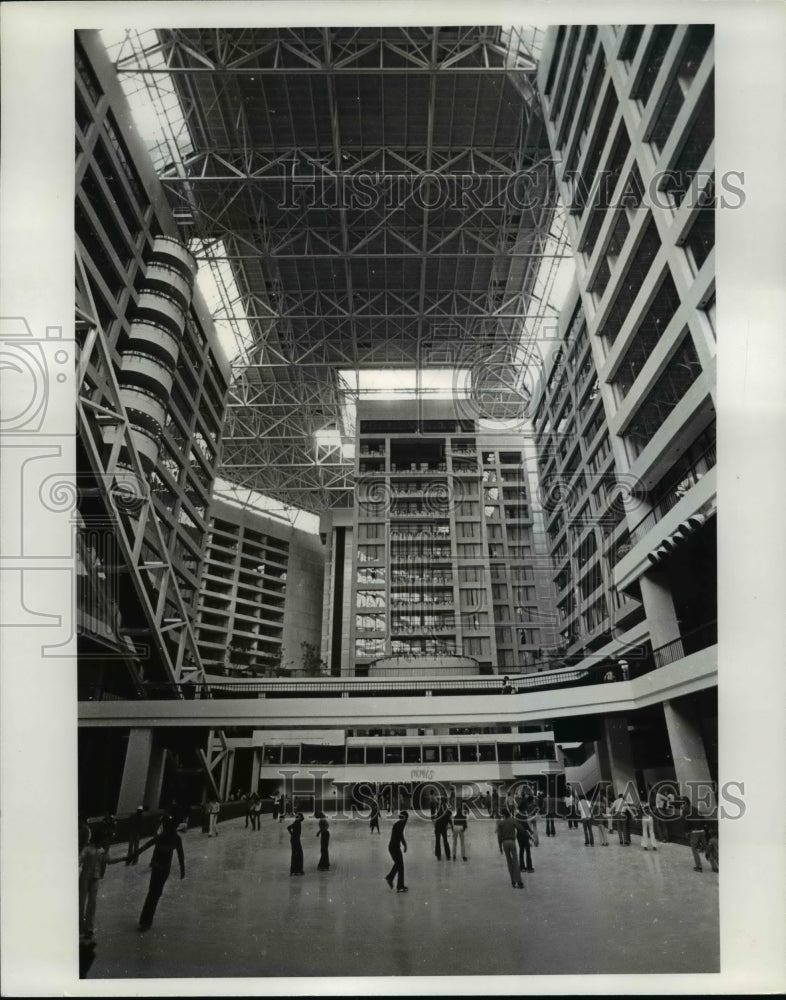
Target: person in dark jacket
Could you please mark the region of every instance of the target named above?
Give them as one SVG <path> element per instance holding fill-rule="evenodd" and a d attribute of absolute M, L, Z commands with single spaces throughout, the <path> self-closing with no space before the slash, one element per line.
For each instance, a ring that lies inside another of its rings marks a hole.
<path fill-rule="evenodd" d="M 380 809 L 378 801 L 376 798 L 371 801 L 370 824 L 370 833 L 373 833 L 376 828 L 377 833 L 381 835 L 379 823 Z"/>
<path fill-rule="evenodd" d="M 500 852 L 505 856 L 512 887 L 524 888 L 521 878 L 521 874 L 516 851 L 516 833 L 523 823 L 504 810 L 496 825 L 496 833 Z"/>
<path fill-rule="evenodd" d="M 518 848 L 518 859 L 520 870 L 531 873 L 535 870 L 532 865 L 531 852 L 532 834 L 530 826 L 525 814 L 520 811 L 516 813 L 515 818 L 519 821 L 516 827 L 516 837 Z"/>
<path fill-rule="evenodd" d="M 632 811 L 623 794 L 619 793 L 611 806 L 610 812 L 613 818 L 614 827 L 617 831 L 620 845 L 631 846 L 630 832 Z"/>
<path fill-rule="evenodd" d="M 144 822 L 144 809 L 141 804 L 128 820 L 127 827 L 128 844 L 125 865 L 136 865 L 141 837 L 143 832 Z"/>
<path fill-rule="evenodd" d="M 441 860 L 441 847 L 444 847 L 445 855 L 447 860 L 451 860 L 451 854 L 447 836 L 447 829 L 453 829 L 452 815 L 447 803 L 444 799 L 440 799 L 434 824 L 435 840 L 435 855 L 438 860 Z"/>
<path fill-rule="evenodd" d="M 456 808 L 456 812 L 453 818 L 453 862 L 457 857 L 457 847 L 459 839 L 461 846 L 461 855 L 464 862 L 468 861 L 466 854 L 465 835 L 468 823 L 466 809 L 462 802 L 459 801 Z"/>
<path fill-rule="evenodd" d="M 404 866 L 402 850 L 406 854 L 407 846 L 404 834 L 404 829 L 408 820 L 408 811 L 401 811 L 398 820 L 393 824 L 389 846 L 389 852 L 393 860 L 393 866 L 385 879 L 392 890 L 394 877 L 397 877 L 397 892 L 407 892 L 408 888 L 404 883 Z"/>
<path fill-rule="evenodd" d="M 300 876 L 304 875 L 303 866 L 304 860 L 301 839 L 301 831 L 304 818 L 302 813 L 297 813 L 294 822 L 287 827 L 291 840 L 291 854 L 290 875 Z"/>
<path fill-rule="evenodd" d="M 556 814 L 556 800 L 552 797 L 548 797 L 546 801 L 546 815 L 545 834 L 547 837 L 552 836 L 556 836 L 555 822 Z"/>
<path fill-rule="evenodd" d="M 177 817 L 167 816 L 162 824 L 162 831 L 140 848 L 136 856 L 137 857 L 153 846 L 149 889 L 140 915 L 139 924 L 140 931 L 147 931 L 152 925 L 157 905 L 170 874 L 173 854 L 177 854 L 179 864 L 181 881 L 185 876 L 185 865 L 182 841 L 177 831 Z"/>
<path fill-rule="evenodd" d="M 329 829 L 329 824 L 326 818 L 319 819 L 317 836 L 320 838 L 320 857 L 318 865 L 318 870 L 330 870 L 329 847 L 330 836 Z"/>

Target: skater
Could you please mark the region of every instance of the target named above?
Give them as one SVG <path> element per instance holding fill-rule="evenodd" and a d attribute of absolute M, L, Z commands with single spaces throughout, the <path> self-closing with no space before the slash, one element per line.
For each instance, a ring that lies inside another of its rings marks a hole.
<path fill-rule="evenodd" d="M 320 837 L 320 857 L 318 865 L 318 870 L 330 870 L 329 847 L 330 834 L 329 831 L 329 824 L 326 818 L 319 819 L 319 828 L 316 836 Z"/>
<path fill-rule="evenodd" d="M 453 829 L 452 815 L 445 799 L 440 799 L 434 826 L 435 838 L 435 855 L 438 860 L 441 860 L 441 847 L 444 847 L 445 855 L 447 860 L 451 860 L 451 854 L 447 836 L 447 832 L 448 828 Z"/>
<path fill-rule="evenodd" d="M 690 801 L 686 799 L 682 802 L 681 812 L 693 857 L 694 863 L 694 871 L 702 872 L 701 853 L 707 854 L 709 837 L 708 833 L 709 825 L 707 819 L 701 815 L 697 809 L 691 806 Z"/>
<path fill-rule="evenodd" d="M 608 846 L 609 843 L 607 834 L 608 812 L 604 801 L 601 801 L 600 806 L 601 811 L 596 822 L 596 826 L 598 834 L 599 840 L 601 846 Z"/>
<path fill-rule="evenodd" d="M 397 892 L 407 892 L 408 888 L 404 883 L 404 868 L 403 853 L 407 853 L 407 846 L 404 834 L 404 829 L 408 820 L 408 811 L 401 811 L 398 820 L 393 824 L 389 846 L 389 852 L 393 860 L 393 866 L 385 879 L 392 890 L 394 877 L 397 877 Z"/>
<path fill-rule="evenodd" d="M 654 831 L 654 822 L 651 807 L 646 803 L 642 805 L 642 836 L 641 845 L 643 850 L 647 850 L 651 847 L 653 851 L 657 850 L 656 841 Z"/>
<path fill-rule="evenodd" d="M 524 815 L 517 815 L 518 824 L 516 830 L 516 838 L 518 846 L 518 859 L 520 870 L 529 873 L 534 872 L 531 856 L 531 850 L 532 834 L 529 822 Z"/>
<path fill-rule="evenodd" d="M 301 813 L 297 813 L 293 823 L 287 827 L 291 840 L 291 854 L 290 875 L 300 876 L 304 875 L 303 866 L 303 850 L 301 840 L 301 830 L 304 817 Z"/>
<path fill-rule="evenodd" d="M 576 818 L 576 807 L 574 798 L 572 792 L 568 791 L 565 796 L 563 801 L 568 825 L 568 829 L 573 829 L 578 828 L 578 821 Z"/>
<path fill-rule="evenodd" d="M 139 931 L 146 931 L 151 927 L 158 902 L 170 874 L 173 854 L 177 853 L 180 869 L 181 881 L 185 876 L 185 865 L 182 841 L 177 831 L 177 817 L 167 816 L 162 823 L 162 831 L 140 848 L 137 857 L 151 847 L 154 848 L 150 866 L 151 872 L 148 892 L 139 920 Z"/>
<path fill-rule="evenodd" d="M 611 804 L 611 814 L 614 820 L 614 828 L 617 832 L 620 843 L 629 848 L 630 844 L 630 808 L 621 791 L 616 798 Z"/>
<path fill-rule="evenodd" d="M 516 852 L 516 836 L 517 830 L 522 824 L 505 810 L 501 818 L 497 821 L 496 832 L 500 853 L 505 855 L 507 865 L 512 887 L 523 889 L 524 888 Z"/>
<path fill-rule="evenodd" d="M 93 941 L 95 932 L 95 919 L 99 884 L 105 873 L 108 859 L 108 850 L 111 834 L 110 828 L 102 823 L 93 834 L 93 839 L 84 846 L 79 855 L 79 924 L 80 938 L 84 941 Z"/>
<path fill-rule="evenodd" d="M 257 793 L 253 793 L 250 812 L 251 820 L 251 826 L 252 830 L 261 830 L 261 823 L 262 803 L 260 798 Z"/>
<path fill-rule="evenodd" d="M 453 862 L 457 857 L 457 844 L 460 840 L 461 848 L 462 861 L 468 861 L 468 857 L 466 856 L 465 835 L 468 823 L 466 810 L 462 802 L 459 801 L 456 807 L 456 812 L 453 818 L 453 836 L 452 840 L 453 854 Z"/>
<path fill-rule="evenodd" d="M 552 836 L 556 836 L 555 824 L 556 812 L 556 801 L 550 797 L 549 798 L 547 803 L 546 816 L 546 826 L 545 833 L 547 837 Z"/>
<path fill-rule="evenodd" d="M 663 842 L 668 842 L 669 838 L 669 824 L 666 820 L 667 800 L 661 789 L 657 787 L 650 792 L 650 803 L 654 824 L 654 832 L 656 840 Z"/>
<path fill-rule="evenodd" d="M 208 837 L 217 836 L 217 821 L 220 810 L 220 806 L 217 800 L 212 795 L 207 804 L 206 810 L 208 817 Z"/>
<path fill-rule="evenodd" d="M 372 799 L 370 817 L 370 832 L 372 835 L 375 829 L 379 835 L 381 835 L 379 823 L 380 809 L 377 799 Z"/>
<path fill-rule="evenodd" d="M 127 826 L 128 845 L 125 863 L 127 866 L 136 864 L 136 856 L 139 849 L 142 832 L 144 824 L 144 808 L 140 804 L 134 814 L 129 818 Z"/>
<path fill-rule="evenodd" d="M 591 806 L 583 791 L 579 794 L 578 803 L 578 808 L 584 835 L 584 846 L 594 846 L 594 842 Z"/>
<path fill-rule="evenodd" d="M 539 845 L 539 838 L 537 824 L 537 820 L 539 809 L 537 801 L 533 795 L 530 794 L 526 796 L 524 810 L 528 826 L 530 831 L 532 844 L 537 848 Z"/>

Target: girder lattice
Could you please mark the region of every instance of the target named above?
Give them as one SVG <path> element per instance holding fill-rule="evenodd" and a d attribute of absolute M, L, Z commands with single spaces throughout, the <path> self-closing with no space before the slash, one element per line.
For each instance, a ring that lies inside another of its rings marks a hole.
<path fill-rule="evenodd" d="M 142 59 L 138 47 L 119 48 L 116 70 L 157 89 L 164 78 L 179 96 L 177 135 L 188 133 L 158 170 L 182 232 L 223 283 L 221 322 L 248 330 L 234 364 L 220 475 L 239 484 L 311 511 L 351 504 L 352 470 L 337 448 L 327 452 L 316 444 L 316 433 L 327 426 L 340 430 L 345 397 L 338 379 L 339 370 L 495 365 L 509 384 L 527 318 L 539 308 L 530 293 L 544 254 L 563 255 L 549 238 L 556 198 L 546 136 L 534 87 L 536 56 L 522 30 L 484 26 L 454 28 L 192 29 L 151 33 Z M 231 294 L 218 266 L 228 265 L 238 291 Z"/>

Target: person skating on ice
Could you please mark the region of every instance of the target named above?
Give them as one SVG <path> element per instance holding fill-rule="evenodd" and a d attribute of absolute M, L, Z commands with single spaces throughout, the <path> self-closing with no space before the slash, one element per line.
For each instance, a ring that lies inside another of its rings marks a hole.
<path fill-rule="evenodd" d="M 370 822 L 369 820 L 370 833 L 373 834 L 374 830 L 381 835 L 379 823 L 380 809 L 378 801 L 375 797 L 371 803 Z"/>
<path fill-rule="evenodd" d="M 457 846 L 459 839 L 461 846 L 461 855 L 464 862 L 468 861 L 466 854 L 465 839 L 465 835 L 468 823 L 466 810 L 463 803 L 459 802 L 456 808 L 456 812 L 453 818 L 453 862 L 457 857 Z"/>
<path fill-rule="evenodd" d="M 301 839 L 301 835 L 302 825 L 304 818 L 302 813 L 297 813 L 293 823 L 287 827 L 291 840 L 290 844 L 291 848 L 291 854 L 290 875 L 300 876 L 304 875 L 303 866 L 304 860 Z"/>
<path fill-rule="evenodd" d="M 435 842 L 435 855 L 438 860 L 441 860 L 441 850 L 444 846 L 445 855 L 447 860 L 451 860 L 451 854 L 447 834 L 448 829 L 453 829 L 452 815 L 445 799 L 440 799 L 434 824 Z"/>
<path fill-rule="evenodd" d="M 523 824 L 505 810 L 496 825 L 496 834 L 500 852 L 505 856 L 512 887 L 524 888 L 517 856 L 517 849 L 516 835 L 517 831 Z"/>
<path fill-rule="evenodd" d="M 392 890 L 394 877 L 397 879 L 397 892 L 408 892 L 408 888 L 404 883 L 404 868 L 403 853 L 407 853 L 407 846 L 404 834 L 404 829 L 408 820 L 408 811 L 401 811 L 398 820 L 393 824 L 389 846 L 389 852 L 394 864 L 385 879 Z"/>
<path fill-rule="evenodd" d="M 181 881 L 185 876 L 185 865 L 182 841 L 177 831 L 178 817 L 168 816 L 163 820 L 162 831 L 140 848 L 137 857 L 153 846 L 149 888 L 139 920 L 139 930 L 146 931 L 151 927 L 157 906 L 165 885 L 170 875 L 173 854 L 177 854 L 179 864 Z"/>
<path fill-rule="evenodd" d="M 330 870 L 329 845 L 330 837 L 329 824 L 326 818 L 319 819 L 319 828 L 316 836 L 320 837 L 320 857 L 318 865 L 318 870 Z"/>

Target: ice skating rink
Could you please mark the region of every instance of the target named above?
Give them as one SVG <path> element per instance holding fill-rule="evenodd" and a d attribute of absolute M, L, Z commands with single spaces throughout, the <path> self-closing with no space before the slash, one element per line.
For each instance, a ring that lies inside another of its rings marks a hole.
<path fill-rule="evenodd" d="M 243 818 L 220 824 L 215 839 L 195 829 L 183 834 L 187 879 L 180 881 L 176 862 L 149 932 L 136 929 L 149 878 L 149 851 L 136 866 L 110 865 L 102 884 L 98 902 L 95 959 L 89 979 L 208 977 L 502 975 L 611 973 L 711 973 L 719 970 L 718 878 L 706 864 L 702 873 L 694 872 L 690 849 L 676 844 L 658 844 L 658 852 L 642 851 L 638 836 L 625 848 L 610 833 L 608 846 L 585 847 L 583 833 L 558 822 L 555 837 L 546 839 L 541 821 L 539 846 L 532 849 L 534 873 L 523 875 L 524 890 L 513 889 L 489 819 L 470 819 L 468 831 L 468 861 L 436 860 L 431 822 L 411 816 L 406 832 L 409 849 L 405 856 L 407 893 L 391 892 L 383 879 L 391 864 L 387 846 L 393 817 L 381 816 L 381 836 L 371 835 L 365 819 L 331 821 L 331 871 L 318 872 L 317 820 L 307 817 L 303 827 L 305 876 L 290 877 L 287 825 L 264 815 L 260 831 L 245 829 Z M 114 845 L 112 857 L 123 856 L 122 845 Z"/>

